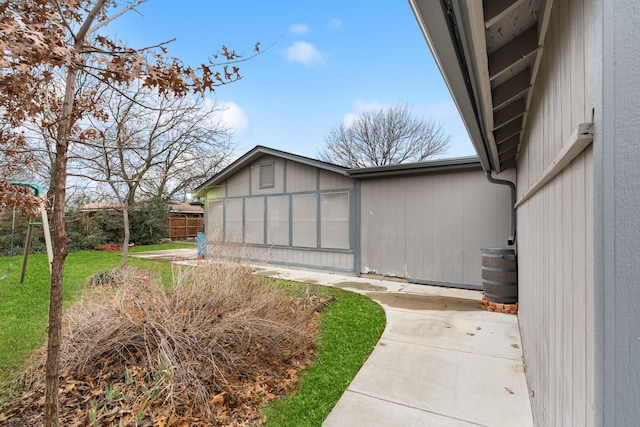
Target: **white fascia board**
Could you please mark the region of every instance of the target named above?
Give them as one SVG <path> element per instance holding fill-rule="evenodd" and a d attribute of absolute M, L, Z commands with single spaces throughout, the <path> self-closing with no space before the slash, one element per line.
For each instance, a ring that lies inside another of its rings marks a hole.
<path fill-rule="evenodd" d="M 468 75 L 464 64 L 461 64 L 456 43 L 452 36 L 448 15 L 442 3 L 429 0 L 408 0 L 411 7 L 441 73 L 465 124 L 468 133 L 480 160 L 484 170 L 488 171 L 492 169 L 485 143 L 485 139 L 478 118 L 475 100 L 468 87 Z"/>

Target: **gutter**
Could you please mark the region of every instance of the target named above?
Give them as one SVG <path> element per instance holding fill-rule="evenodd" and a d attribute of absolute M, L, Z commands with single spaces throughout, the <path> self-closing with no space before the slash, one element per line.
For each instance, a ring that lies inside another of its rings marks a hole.
<path fill-rule="evenodd" d="M 491 170 L 491 160 L 485 142 L 485 134 L 473 93 L 473 89 L 462 42 L 459 25 L 456 21 L 455 11 L 451 0 L 434 1 L 428 0 L 408 0 L 418 23 L 459 112 L 463 120 L 471 141 L 475 148 L 484 170 Z"/>
<path fill-rule="evenodd" d="M 506 185 L 510 188 L 511 196 L 511 202 L 510 207 L 511 211 L 510 228 L 510 232 L 508 240 L 508 245 L 510 246 L 515 244 L 516 238 L 516 187 L 514 183 L 510 181 L 506 180 L 497 179 L 492 176 L 491 171 L 487 171 L 486 176 L 488 181 L 494 184 Z"/>
<path fill-rule="evenodd" d="M 348 169 L 347 172 L 350 177 L 356 179 L 362 179 L 406 175 L 436 173 L 455 170 L 476 170 L 482 168 L 481 163 L 479 158 L 475 156 L 469 156 L 467 157 L 462 157 L 446 159 L 431 160 L 420 162 L 378 166 Z"/>

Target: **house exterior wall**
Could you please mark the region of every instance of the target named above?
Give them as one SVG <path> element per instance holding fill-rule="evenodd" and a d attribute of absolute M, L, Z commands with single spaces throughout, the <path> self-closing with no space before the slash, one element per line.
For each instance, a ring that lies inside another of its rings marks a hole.
<path fill-rule="evenodd" d="M 591 144 L 561 172 L 518 207 L 519 315 L 527 375 L 535 424 L 540 426 L 563 425 L 597 426 L 594 409 L 596 397 L 594 375 L 595 345 L 594 336 L 594 230 L 593 148 Z M 573 0 L 553 3 L 545 45 L 517 165 L 518 201 L 541 177 L 543 172 L 565 146 L 580 123 L 592 122 L 592 74 L 592 39 L 593 29 L 591 0 Z"/>
<path fill-rule="evenodd" d="M 354 181 L 347 177 L 297 162 L 265 154 L 249 165 L 230 176 L 224 184 L 206 193 L 207 214 L 206 221 L 207 247 L 210 253 L 222 253 L 215 247 L 225 243 L 241 244 L 235 255 L 257 262 L 354 272 L 355 246 L 355 226 Z M 260 168 L 273 166 L 273 185 L 261 186 Z"/>
<path fill-rule="evenodd" d="M 361 271 L 408 278 L 411 282 L 460 285 L 481 289 L 482 247 L 506 247 L 510 224 L 510 192 L 507 187 L 489 183 L 479 165 L 468 170 L 364 180 L 361 184 Z M 513 172 L 500 176 L 514 179 Z"/>
<path fill-rule="evenodd" d="M 637 0 L 605 0 L 594 3 L 594 70 L 595 131 L 594 136 L 594 205 L 595 241 L 594 245 L 595 273 L 595 326 L 594 333 L 597 349 L 596 355 L 595 382 L 598 393 L 595 404 L 599 424 L 605 426 L 636 426 L 640 417 L 640 288 L 640 145 L 638 139 L 640 132 L 640 85 L 637 80 L 640 66 L 640 31 Z"/>

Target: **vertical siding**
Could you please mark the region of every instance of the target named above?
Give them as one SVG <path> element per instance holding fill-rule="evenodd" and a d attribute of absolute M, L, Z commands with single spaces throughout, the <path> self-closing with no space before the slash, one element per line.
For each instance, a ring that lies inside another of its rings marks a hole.
<path fill-rule="evenodd" d="M 589 426 L 594 424 L 593 407 L 594 386 L 592 373 L 594 357 L 593 328 L 593 199 L 592 147 L 588 148 L 552 180 L 518 209 L 519 313 L 535 425 Z M 532 100 L 527 127 L 518 160 L 518 193 L 520 197 L 537 181 L 580 123 L 591 121 L 591 35 L 590 0 L 554 1 L 543 57 Z"/>
<path fill-rule="evenodd" d="M 353 188 L 353 182 L 351 178 L 331 172 L 322 170 L 320 172 L 320 181 L 319 185 L 321 190 L 342 189 Z"/>
<path fill-rule="evenodd" d="M 402 190 L 404 186 L 404 179 L 389 179 L 365 181 L 361 184 L 361 265 L 364 273 L 373 272 L 391 276 L 406 277 L 406 228 L 406 192 Z"/>
<path fill-rule="evenodd" d="M 481 286 L 482 247 L 505 247 L 509 232 L 509 190 L 505 187 L 489 183 L 481 169 L 405 177 L 390 177 L 383 180 L 369 180 L 361 183 L 361 230 L 362 271 L 403 277 L 426 282 L 442 282 L 467 285 Z"/>
<path fill-rule="evenodd" d="M 310 191 L 315 191 L 317 187 L 317 172 L 316 168 L 289 161 L 286 164 L 286 188 L 287 192 L 292 193 Z"/>
<path fill-rule="evenodd" d="M 229 178 L 227 181 L 227 196 L 230 197 L 242 196 L 246 196 L 250 194 L 250 168 L 245 168 Z"/>
<path fill-rule="evenodd" d="M 258 262 L 267 262 L 275 264 L 330 269 L 353 272 L 355 248 L 351 247 L 351 229 L 355 226 L 350 222 L 354 215 L 351 200 L 354 190 L 344 191 L 354 187 L 353 181 L 345 176 L 274 156 L 264 155 L 247 167 L 239 170 L 227 179 L 225 185 L 211 190 L 207 194 L 207 232 L 218 230 L 220 236 L 224 230 L 224 242 L 246 244 L 236 248 L 240 253 L 233 254 Z M 274 164 L 274 188 L 260 188 L 259 169 L 262 164 Z M 216 244 L 223 240 L 210 238 L 209 242 Z M 215 254 L 221 252 L 212 246 L 210 253 Z M 322 236 L 322 241 L 317 240 L 319 232 Z M 223 248 L 221 255 L 229 251 Z"/>

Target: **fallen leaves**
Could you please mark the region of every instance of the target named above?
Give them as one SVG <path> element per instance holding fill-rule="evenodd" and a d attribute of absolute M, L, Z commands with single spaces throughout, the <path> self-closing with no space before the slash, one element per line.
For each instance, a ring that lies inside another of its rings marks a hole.
<path fill-rule="evenodd" d="M 221 267 L 205 268 L 180 276 L 180 283 L 167 290 L 139 269 L 115 269 L 97 275 L 83 300 L 66 313 L 62 357 L 63 369 L 60 379 L 60 420 L 62 425 L 152 425 L 156 426 L 261 425 L 261 405 L 291 391 L 297 384 L 300 372 L 312 362 L 319 313 L 331 300 L 308 292 L 302 297 L 271 287 L 253 276 L 248 269 L 234 267 L 234 271 L 215 271 Z M 44 378 L 40 371 L 32 373 L 36 379 L 23 395 L 0 409 L 0 420 L 7 420 L 8 426 L 41 425 L 44 401 Z M 221 276 L 225 278 L 226 284 L 217 284 Z"/>

